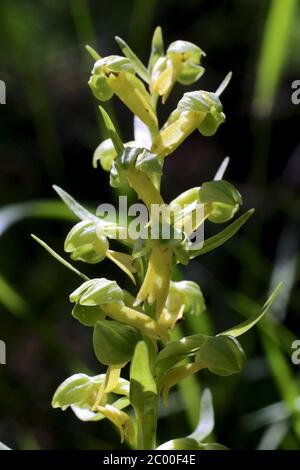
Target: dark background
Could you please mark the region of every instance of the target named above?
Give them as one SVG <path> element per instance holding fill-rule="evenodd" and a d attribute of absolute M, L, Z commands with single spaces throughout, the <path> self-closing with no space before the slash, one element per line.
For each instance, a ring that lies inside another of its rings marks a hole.
<path fill-rule="evenodd" d="M 32 1 L 2 0 L 0 19 L 0 77 L 7 85 L 7 104 L 0 107 L 0 338 L 7 343 L 7 365 L 0 365 L 0 440 L 15 449 L 90 449 L 119 447 L 119 437 L 109 423 L 81 423 L 68 411 L 63 413 L 50 407 L 51 398 L 58 384 L 73 372 L 101 372 L 92 350 L 90 329 L 83 327 L 70 316 L 69 294 L 78 284 L 78 279 L 47 255 L 29 236 L 33 231 L 63 255 L 63 240 L 72 225 L 72 216 L 60 203 L 51 187 L 54 183 L 64 188 L 78 200 L 96 208 L 100 202 L 112 202 L 115 196 L 108 185 L 108 175 L 91 165 L 93 150 L 105 136 L 94 99 L 87 85 L 92 62 L 84 47 L 87 42 L 103 56 L 119 52 L 113 36 L 123 36 L 144 62 L 148 60 L 151 36 L 156 25 L 162 25 L 166 45 L 178 38 L 194 42 L 208 54 L 203 63 L 207 72 L 194 87 L 214 91 L 227 72 L 233 70 L 233 78 L 222 99 L 227 120 L 214 137 L 206 139 L 196 132 L 167 160 L 162 189 L 166 202 L 192 186 L 211 179 L 225 156 L 231 157 L 227 178 L 239 188 L 244 198 L 244 210 L 255 206 L 256 212 L 242 232 L 221 248 L 192 263 L 182 272 L 185 277 L 199 282 L 207 300 L 208 312 L 200 319 L 188 319 L 182 327 L 184 332 L 218 332 L 252 313 L 280 279 L 286 284 L 268 319 L 241 340 L 249 358 L 244 372 L 237 377 L 223 378 L 203 373 L 174 393 L 168 409 L 162 409 L 158 436 L 160 442 L 189 434 L 197 418 L 201 388 L 208 385 L 213 392 L 216 418 L 215 439 L 233 449 L 256 448 L 300 449 L 299 367 L 291 364 L 292 343 L 299 335 L 299 221 L 300 153 L 299 130 L 300 107 L 291 103 L 291 81 L 300 78 L 300 3 L 292 0 L 221 1 L 195 0 L 125 0 L 100 1 L 92 0 L 48 0 Z M 131 114 L 114 98 L 107 109 L 115 116 L 124 141 L 132 139 Z M 125 286 L 127 281 L 106 262 L 96 267 L 78 266 L 88 274 L 116 278 Z M 159 109 L 162 122 L 186 89 L 177 85 L 164 109 Z M 206 237 L 216 229 L 207 224 Z"/>

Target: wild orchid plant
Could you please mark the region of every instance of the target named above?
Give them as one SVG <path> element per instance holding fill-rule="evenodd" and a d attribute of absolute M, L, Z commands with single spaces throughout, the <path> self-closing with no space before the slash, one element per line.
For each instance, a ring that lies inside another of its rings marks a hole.
<path fill-rule="evenodd" d="M 53 187 L 61 198 L 80 220 L 67 235 L 64 247 L 73 260 L 96 264 L 107 258 L 127 273 L 133 282 L 132 293 L 121 288 L 116 281 L 99 277 L 90 279 L 58 255 L 42 241 L 35 237 L 49 252 L 85 280 L 70 296 L 73 317 L 84 325 L 93 329 L 93 348 L 98 361 L 107 368 L 105 373 L 91 377 L 82 373 L 75 374 L 63 382 L 54 394 L 52 406 L 64 410 L 70 407 L 78 418 L 84 421 L 97 421 L 107 418 L 119 429 L 122 442 L 125 438 L 134 449 L 157 449 L 156 433 L 160 395 L 166 405 L 170 389 L 184 379 L 204 369 L 221 376 L 226 376 L 240 372 L 244 364 L 245 354 L 237 338 L 246 332 L 264 316 L 277 293 L 278 287 L 257 315 L 230 329 L 215 336 L 208 336 L 197 331 L 191 335 L 172 342 L 172 332 L 178 321 L 188 315 L 202 315 L 205 310 L 205 303 L 200 287 L 193 281 L 172 281 L 174 270 L 178 264 L 187 265 L 194 257 L 202 255 L 222 245 L 240 229 L 252 214 L 254 210 L 249 210 L 216 235 L 207 239 L 196 249 L 192 238 L 207 220 L 215 224 L 228 222 L 234 217 L 242 203 L 241 195 L 231 184 L 223 179 L 227 161 L 220 167 L 214 180 L 188 190 L 166 205 L 159 189 L 164 161 L 196 129 L 204 136 L 212 136 L 225 119 L 220 97 L 230 80 L 230 73 L 214 93 L 201 90 L 185 93 L 162 127 L 158 125 L 157 106 L 160 97 L 165 104 L 176 82 L 187 86 L 194 83 L 205 73 L 201 61 L 205 54 L 198 46 L 186 41 L 175 41 L 164 51 L 161 28 L 154 31 L 149 62 L 147 69 L 122 39 L 115 38 L 123 54 L 101 58 L 92 48 L 86 47 L 95 61 L 89 84 L 94 96 L 101 101 L 106 101 L 116 94 L 134 115 L 134 142 L 123 143 L 107 113 L 100 107 L 109 138 L 100 144 L 94 154 L 93 164 L 110 172 L 110 185 L 114 188 L 127 185 L 132 188 L 149 212 L 149 221 L 142 227 L 148 236 L 132 239 L 126 231 L 126 226 L 90 212 L 84 208 L 62 189 Z M 196 430 L 188 437 L 171 440 L 157 448 L 162 449 L 221 449 L 220 444 L 202 443 L 213 427 L 203 423 L 203 415 Z M 170 237 L 150 236 L 154 224 L 170 229 Z M 119 240 L 125 251 L 115 251 L 109 248 L 112 238 Z M 172 209 L 171 217 L 154 211 L 153 206 L 162 206 Z M 208 390 L 202 396 L 202 407 L 212 407 Z M 130 362 L 129 381 L 121 377 L 122 370 Z M 200 218 L 195 216 L 199 205 L 202 210 Z M 123 410 L 133 407 L 134 413 Z"/>

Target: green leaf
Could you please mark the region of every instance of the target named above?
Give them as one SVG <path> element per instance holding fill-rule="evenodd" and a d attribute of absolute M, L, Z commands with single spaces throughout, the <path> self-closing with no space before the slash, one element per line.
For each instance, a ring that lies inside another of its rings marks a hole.
<path fill-rule="evenodd" d="M 246 222 L 252 215 L 254 213 L 254 209 L 251 209 L 245 213 L 227 227 L 222 231 L 216 235 L 207 239 L 204 243 L 201 249 L 197 250 L 190 250 L 190 257 L 191 259 L 209 252 L 217 248 L 222 245 L 236 234 L 238 231 Z"/>
<path fill-rule="evenodd" d="M 196 428 L 193 433 L 191 433 L 188 437 L 195 440 L 200 443 L 200 442 L 211 434 L 214 428 L 214 412 L 211 391 L 207 388 L 202 392 L 201 402 L 200 415 L 198 424 Z"/>
<path fill-rule="evenodd" d="M 144 449 L 151 450 L 155 448 L 157 416 L 158 397 L 156 384 L 152 374 L 150 360 L 150 355 L 148 347 L 144 341 L 140 341 L 136 346 L 131 364 L 130 373 L 130 401 L 135 411 L 138 428 L 138 449 Z"/>
<path fill-rule="evenodd" d="M 140 60 L 124 40 L 117 36 L 114 38 L 121 49 L 123 53 L 130 61 L 135 71 L 145 82 L 149 84 L 151 80 L 151 78 L 146 68 Z"/>
<path fill-rule="evenodd" d="M 95 324 L 93 336 L 93 344 L 95 355 L 100 362 L 108 366 L 122 367 L 132 358 L 136 344 L 142 338 L 137 330 L 130 326 L 111 320 L 100 320 Z"/>
<path fill-rule="evenodd" d="M 253 327 L 257 323 L 262 319 L 269 310 L 277 296 L 283 285 L 281 282 L 275 289 L 268 299 L 264 305 L 261 310 L 259 310 L 257 314 L 234 327 L 221 333 L 221 335 L 227 335 L 237 337 L 245 333 Z"/>
<path fill-rule="evenodd" d="M 93 327 L 96 323 L 97 321 L 105 319 L 105 315 L 99 306 L 84 306 L 76 303 L 72 311 L 72 316 L 85 326 L 88 326 Z"/>
<path fill-rule="evenodd" d="M 124 146 L 117 132 L 115 127 L 108 114 L 104 109 L 103 107 L 99 106 L 104 122 L 110 138 L 112 141 L 116 151 L 118 153 L 122 152 L 124 150 Z"/>
<path fill-rule="evenodd" d="M 151 74 L 153 69 L 153 68 L 158 59 L 164 55 L 164 46 L 163 41 L 162 30 L 160 26 L 158 26 L 155 30 L 152 38 L 151 51 L 151 52 L 148 65 L 148 69 Z"/>
<path fill-rule="evenodd" d="M 83 279 L 87 281 L 89 280 L 89 278 L 77 269 L 58 254 L 49 246 L 43 241 L 33 234 L 31 234 L 31 237 L 36 241 L 47 251 L 57 260 L 66 267 L 72 271 Z"/>
<path fill-rule="evenodd" d="M 64 190 L 56 185 L 53 185 L 53 188 L 60 197 L 62 200 L 66 205 L 79 219 L 84 220 L 90 220 L 94 221 L 99 222 L 99 220 L 96 216 L 86 209 L 80 204 L 69 194 Z"/>

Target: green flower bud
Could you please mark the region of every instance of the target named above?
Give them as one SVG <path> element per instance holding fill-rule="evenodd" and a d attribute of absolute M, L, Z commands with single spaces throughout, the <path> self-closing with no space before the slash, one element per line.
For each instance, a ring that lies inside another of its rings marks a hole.
<path fill-rule="evenodd" d="M 245 354 L 239 342 L 233 337 L 220 335 L 215 337 L 209 337 L 207 341 L 204 342 L 198 351 L 195 358 L 195 362 L 200 362 L 214 374 L 222 376 L 227 376 L 238 373 L 242 370 L 245 360 Z"/>
<path fill-rule="evenodd" d="M 240 193 L 228 182 L 224 180 L 217 181 L 212 181 L 203 184 L 199 191 L 199 200 L 204 204 L 210 204 L 212 208 L 210 215 L 208 216 L 208 220 L 215 223 L 223 223 L 229 221 L 236 213 L 242 203 L 242 199 Z"/>
<path fill-rule="evenodd" d="M 185 437 L 187 438 L 180 438 L 171 440 L 166 442 L 158 447 L 157 450 L 161 450 L 159 451 L 166 450 L 200 450 L 200 447 L 196 440 L 191 438 Z"/>
<path fill-rule="evenodd" d="M 140 333 L 134 328 L 128 325 L 122 324 L 113 320 L 103 320 L 97 322 L 94 327 L 93 340 L 94 351 L 97 358 L 101 363 L 109 366 L 122 367 L 132 358 L 135 346 L 141 338 Z"/>
<path fill-rule="evenodd" d="M 116 153 L 115 147 L 111 139 L 107 139 L 100 143 L 96 149 L 93 156 L 93 165 L 95 169 L 99 161 L 104 171 L 110 171 L 113 162 L 117 156 L 117 151 Z M 131 141 L 124 144 L 124 147 L 135 148 L 140 148 L 136 141 Z M 137 167 L 144 159 L 148 162 L 149 155 L 153 155 L 148 150 L 148 154 L 143 157 L 141 156 L 137 163 Z M 140 149 L 142 154 L 145 149 Z M 147 170 L 150 171 L 152 170 Z"/>
<path fill-rule="evenodd" d="M 70 301 L 86 306 L 93 306 L 98 305 L 107 304 L 111 302 L 121 302 L 123 298 L 123 294 L 122 290 L 115 281 L 111 281 L 104 278 L 94 279 L 85 282 L 70 295 Z"/>
<path fill-rule="evenodd" d="M 116 156 L 111 167 L 110 180 L 111 187 L 118 187 L 127 182 L 127 178 L 131 179 L 128 171 L 133 168 L 146 173 L 152 173 L 161 174 L 162 170 L 162 162 L 157 155 L 144 148 L 138 147 L 134 145 L 128 145 L 123 151 Z"/>
<path fill-rule="evenodd" d="M 179 341 L 175 341 L 170 343 L 159 353 L 156 368 L 158 375 L 172 367 L 185 358 L 195 356 L 195 367 L 207 368 L 212 372 L 218 375 L 229 375 L 237 373 L 242 369 L 244 363 L 245 357 L 244 351 L 238 341 L 234 337 L 220 335 L 218 336 L 209 336 L 198 334 L 183 338 Z M 180 368 L 170 369 L 175 371 Z"/>
<path fill-rule="evenodd" d="M 107 237 L 103 235 L 99 229 L 97 229 L 97 224 L 90 220 L 84 220 L 74 226 L 66 237 L 64 248 L 67 253 L 71 253 L 71 258 L 74 260 L 80 260 L 92 264 L 98 263 L 103 260 L 109 247 L 109 243 Z"/>

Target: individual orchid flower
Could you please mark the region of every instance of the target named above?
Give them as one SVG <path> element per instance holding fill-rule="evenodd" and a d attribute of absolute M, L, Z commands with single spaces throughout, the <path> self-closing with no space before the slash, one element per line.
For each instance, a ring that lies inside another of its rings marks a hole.
<path fill-rule="evenodd" d="M 70 407 L 77 417 L 83 421 L 98 421 L 107 418 L 119 429 L 122 443 L 126 437 L 131 443 L 133 439 L 133 427 L 130 417 L 122 410 L 130 405 L 129 398 L 129 382 L 119 377 L 108 387 L 104 388 L 105 392 L 101 398 L 101 404 L 95 407 L 95 402 L 100 389 L 104 387 L 106 379 L 106 374 L 101 374 L 90 378 L 88 375 L 79 373 L 72 376 L 67 379 L 59 386 L 54 395 L 52 401 L 52 407 L 64 410 Z M 120 395 L 121 397 L 109 403 L 108 400 L 111 393 L 113 396 Z"/>
<path fill-rule="evenodd" d="M 200 64 L 201 58 L 206 55 L 201 49 L 192 43 L 179 40 L 170 44 L 164 57 L 160 57 L 156 62 L 153 68 L 152 75 L 152 85 L 153 91 L 158 93 L 162 98 L 162 102 L 165 103 L 176 82 L 178 82 L 184 85 L 190 85 L 197 81 L 203 74 L 205 70 Z"/>
<path fill-rule="evenodd" d="M 91 77 L 89 81 L 89 85 L 92 90 L 95 97 L 101 101 L 105 101 L 110 99 L 115 94 L 123 101 L 125 105 L 147 125 L 152 129 L 158 128 L 157 118 L 153 109 L 150 96 L 141 80 L 135 74 L 135 70 L 128 58 L 114 55 L 99 59 L 95 62 Z"/>
<path fill-rule="evenodd" d="M 67 253 L 71 253 L 71 258 L 74 260 L 79 260 L 91 264 L 100 263 L 103 259 L 108 258 L 113 262 L 128 275 L 135 285 L 135 279 L 132 273 L 136 273 L 137 270 L 134 259 L 131 255 L 113 250 L 109 249 L 109 242 L 108 238 L 104 233 L 102 229 L 102 224 L 98 224 L 91 220 L 83 220 L 75 225 L 68 234 L 65 240 L 64 248 Z"/>

